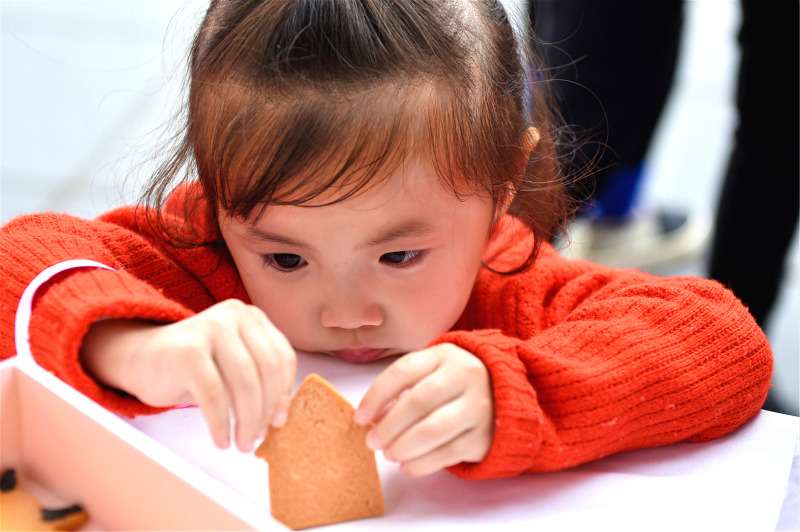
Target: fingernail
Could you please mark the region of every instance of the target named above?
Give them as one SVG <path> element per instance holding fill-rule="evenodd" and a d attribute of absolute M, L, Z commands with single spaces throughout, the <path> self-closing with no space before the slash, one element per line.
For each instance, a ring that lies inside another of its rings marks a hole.
<path fill-rule="evenodd" d="M 368 420 L 366 415 L 364 412 L 360 410 L 356 410 L 354 416 L 354 422 L 359 425 L 367 425 L 369 421 Z"/>
<path fill-rule="evenodd" d="M 229 437 L 223 437 L 215 441 L 216 445 L 219 449 L 224 450 L 228 449 L 230 445 L 230 441 Z"/>
<path fill-rule="evenodd" d="M 372 433 L 368 433 L 366 444 L 369 449 L 373 451 L 377 451 L 381 450 L 382 446 L 380 441 L 378 437 Z"/>
<path fill-rule="evenodd" d="M 257 440 L 262 440 L 266 437 L 268 429 L 266 428 L 268 427 L 263 427 L 260 431 L 257 437 Z"/>
<path fill-rule="evenodd" d="M 286 424 L 288 413 L 286 410 L 279 410 L 275 415 L 271 423 L 272 426 L 278 428 L 282 427 Z"/>

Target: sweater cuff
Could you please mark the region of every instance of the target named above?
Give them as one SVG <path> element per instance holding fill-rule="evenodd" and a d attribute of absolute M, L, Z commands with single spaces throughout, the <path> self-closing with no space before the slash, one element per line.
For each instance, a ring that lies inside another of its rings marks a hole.
<path fill-rule="evenodd" d="M 83 339 L 92 324 L 103 319 L 139 319 L 165 323 L 181 320 L 193 314 L 190 310 L 167 298 L 156 289 L 123 271 L 112 271 L 101 269 L 81 269 L 67 271 L 55 277 L 41 288 L 34 301 L 30 327 L 30 339 L 31 351 L 38 364 L 90 398 L 116 413 L 131 417 L 136 415 L 157 413 L 168 409 L 147 406 L 129 395 L 101 385 L 86 373 L 80 361 L 79 354 Z"/>
<path fill-rule="evenodd" d="M 438 339 L 433 344 L 449 343 L 454 344 L 472 353 L 482 361 L 490 373 L 493 393 L 495 419 L 493 439 L 488 455 L 479 463 L 463 463 L 447 468 L 450 472 L 462 478 L 473 480 L 516 476 L 528 470 L 535 460 L 541 444 L 543 416 L 535 391 L 526 378 L 526 370 L 516 353 L 516 341 L 495 330 L 477 331 L 455 331 L 447 333 Z"/>

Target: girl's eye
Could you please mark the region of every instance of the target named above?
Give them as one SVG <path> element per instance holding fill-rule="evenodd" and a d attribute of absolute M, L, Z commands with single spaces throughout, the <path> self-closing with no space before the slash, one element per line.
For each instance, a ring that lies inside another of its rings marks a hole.
<path fill-rule="evenodd" d="M 263 261 L 266 266 L 271 266 L 282 271 L 292 271 L 298 269 L 307 263 L 301 256 L 295 254 L 281 253 L 275 254 L 267 254 L 263 256 Z"/>
<path fill-rule="evenodd" d="M 420 262 L 424 255 L 424 250 L 407 250 L 405 251 L 400 251 L 385 253 L 380 257 L 380 261 L 396 267 L 408 268 Z"/>

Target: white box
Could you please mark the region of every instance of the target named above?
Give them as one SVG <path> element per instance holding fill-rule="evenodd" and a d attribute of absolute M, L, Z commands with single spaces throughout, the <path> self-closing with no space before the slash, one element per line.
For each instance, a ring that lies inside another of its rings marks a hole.
<path fill-rule="evenodd" d="M 270 526 L 271 518 L 261 510 L 251 508 L 229 489 L 139 431 L 121 418 L 106 410 L 40 368 L 15 363 L 14 359 L 0 363 L 0 465 L 2 469 L 15 468 L 20 476 L 35 485 L 34 492 L 40 499 L 42 494 L 65 504 L 80 503 L 88 513 L 90 521 L 86 528 L 114 530 L 250 530 Z"/>

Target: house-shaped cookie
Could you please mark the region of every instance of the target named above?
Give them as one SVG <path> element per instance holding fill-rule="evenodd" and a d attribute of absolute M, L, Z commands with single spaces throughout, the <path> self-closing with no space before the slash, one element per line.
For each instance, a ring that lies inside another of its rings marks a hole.
<path fill-rule="evenodd" d="M 381 515 L 384 509 L 382 492 L 374 454 L 365 444 L 367 428 L 353 422 L 354 409 L 329 383 L 317 375 L 312 374 L 306 377 L 292 400 L 285 427 L 270 429 L 267 436 L 256 452 L 256 456 L 263 458 L 269 463 L 270 504 L 272 516 L 293 529 L 298 529 Z"/>

